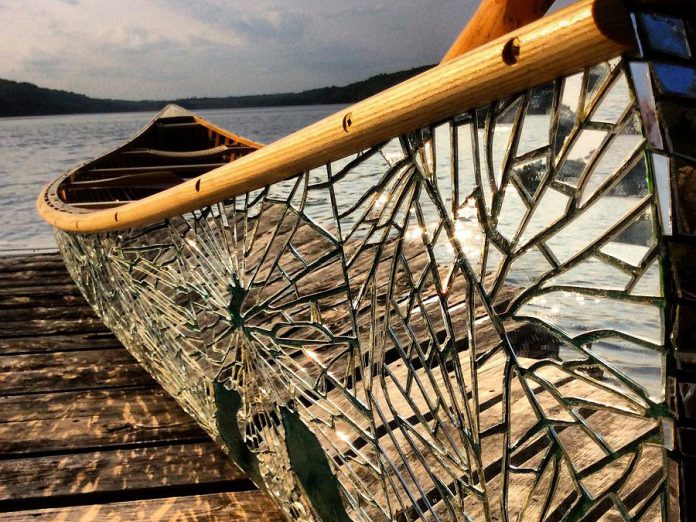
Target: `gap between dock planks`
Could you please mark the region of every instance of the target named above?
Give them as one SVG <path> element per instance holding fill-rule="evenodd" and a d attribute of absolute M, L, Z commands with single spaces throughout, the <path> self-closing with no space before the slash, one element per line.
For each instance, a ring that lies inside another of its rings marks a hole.
<path fill-rule="evenodd" d="M 0 520 L 231 520 L 284 520 L 271 501 L 245 477 L 181 408 L 154 382 L 96 317 L 71 281 L 58 253 L 0 257 Z"/>

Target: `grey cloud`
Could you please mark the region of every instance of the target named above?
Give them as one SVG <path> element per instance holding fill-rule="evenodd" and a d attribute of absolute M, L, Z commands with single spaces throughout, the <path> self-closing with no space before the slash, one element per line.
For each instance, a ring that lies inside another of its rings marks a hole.
<path fill-rule="evenodd" d="M 305 33 L 305 29 L 312 23 L 312 17 L 305 13 L 289 9 L 276 1 L 278 5 L 272 8 L 240 9 L 237 4 L 206 1 L 200 1 L 193 4 L 188 0 L 169 0 L 170 5 L 193 18 L 213 25 L 219 28 L 231 31 L 253 42 L 264 40 L 286 41 L 299 38 Z"/>
<path fill-rule="evenodd" d="M 259 15 L 243 15 L 230 21 L 229 27 L 234 30 L 237 34 L 244 36 L 250 43 L 254 43 L 265 40 L 273 40 L 281 42 L 295 41 L 303 36 L 306 32 L 307 27 L 311 24 L 311 18 L 301 13 L 279 13 L 279 19 L 276 23 L 267 16 Z"/>
<path fill-rule="evenodd" d="M 25 68 L 30 72 L 41 75 L 48 78 L 59 75 L 65 71 L 64 62 L 59 56 L 37 56 L 31 58 L 25 62 Z"/>
<path fill-rule="evenodd" d="M 118 14 L 132 14 L 133 4 L 126 0 L 110 2 L 109 18 L 84 20 L 83 13 L 95 10 L 96 0 L 61 0 L 77 7 L 68 11 L 49 8 L 55 0 L 25 0 L 32 2 L 26 9 L 21 2 L 14 4 L 29 25 L 40 19 L 47 43 L 31 42 L 36 52 L 4 54 L 0 48 L 0 78 L 3 70 L 10 71 L 14 79 L 26 80 L 97 96 L 132 98 L 165 98 L 282 92 L 349 83 L 375 74 L 403 69 L 438 61 L 475 7 L 475 1 L 423 0 L 408 2 L 401 0 L 305 0 L 301 3 L 284 0 L 155 0 L 147 2 L 147 16 L 142 23 L 125 24 Z M 9 28 L 0 28 L 0 41 L 20 37 Z M 54 20 L 50 13 L 60 13 Z"/>

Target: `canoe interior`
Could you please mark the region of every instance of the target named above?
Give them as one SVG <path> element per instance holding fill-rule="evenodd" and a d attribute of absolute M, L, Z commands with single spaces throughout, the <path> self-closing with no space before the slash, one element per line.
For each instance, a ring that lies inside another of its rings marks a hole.
<path fill-rule="evenodd" d="M 92 210 L 116 207 L 155 194 L 235 160 L 259 148 L 259 144 L 213 126 L 201 118 L 180 108 L 170 106 L 161 113 L 134 138 L 125 145 L 70 172 L 57 186 L 57 196 L 61 202 L 77 209 Z"/>

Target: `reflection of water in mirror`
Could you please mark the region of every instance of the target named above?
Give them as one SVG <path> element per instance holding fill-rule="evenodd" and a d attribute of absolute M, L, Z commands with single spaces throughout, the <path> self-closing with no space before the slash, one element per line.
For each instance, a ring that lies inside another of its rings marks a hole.
<path fill-rule="evenodd" d="M 147 113 L 12 119 L 0 120 L 3 150 L 0 156 L 0 171 L 8 181 L 0 196 L 3 222 L 14 224 L 0 231 L 0 247 L 11 248 L 51 246 L 53 242 L 50 230 L 34 214 L 33 203 L 40 186 L 65 170 L 121 143 L 151 116 Z M 561 295 L 545 294 L 529 303 L 523 313 L 543 318 L 571 335 L 593 328 L 613 328 L 661 344 L 660 318 L 656 308 L 645 306 L 631 310 L 620 301 L 567 292 Z M 465 255 L 476 271 L 480 269 L 480 252 L 485 239 L 479 223 L 475 197 L 470 197 L 475 187 L 471 141 L 475 131 L 482 151 L 484 147 L 484 129 L 470 123 L 457 127 L 459 179 L 459 208 L 452 210 L 452 181 L 449 125 L 435 129 L 435 178 Z M 351 213 L 352 205 L 382 178 L 389 167 L 404 157 L 401 145 L 394 140 L 354 171 L 335 183 L 337 210 L 345 215 L 341 223 L 344 237 L 365 211 L 379 212 L 392 203 L 378 188 Z M 202 114 L 216 124 L 253 139 L 269 142 L 310 122 L 338 110 L 336 106 L 212 111 Z M 577 220 L 549 241 L 548 246 L 561 262 L 598 237 L 638 203 L 647 192 L 647 185 L 638 190 L 615 191 L 599 199 L 586 219 Z M 547 190 L 536 213 L 523 232 L 518 229 L 525 209 L 518 191 L 508 184 L 496 229 L 509 240 L 518 239 L 520 247 L 565 213 L 568 197 L 554 190 Z M 610 340 L 592 345 L 593 351 L 657 394 L 661 364 L 657 353 L 632 343 Z M 593 257 L 553 283 L 588 287 L 623 289 L 626 276 Z M 643 226 L 604 247 L 603 251 L 635 264 L 643 258 L 651 245 L 652 230 Z M 619 164 L 636 149 L 640 142 L 631 133 L 617 137 L 606 160 L 599 162 L 586 192 L 596 191 Z M 506 276 L 506 282 L 525 287 L 551 267 L 535 248 L 515 260 Z M 518 152 L 523 153 L 548 143 L 550 118 L 544 114 L 527 115 Z M 483 188 L 483 197 L 489 207 L 492 193 L 502 180 L 502 166 L 512 123 L 499 123 L 496 127 L 492 187 Z M 310 191 L 307 200 L 308 216 L 332 232 L 333 213 L 330 199 L 320 191 Z M 425 227 L 412 218 L 405 234 L 406 241 L 421 241 L 422 236 L 436 229 L 439 221 L 435 206 L 423 205 Z M 633 291 L 646 295 L 660 295 L 659 272 L 656 264 Z M 599 140 L 582 140 L 571 147 L 568 158 L 572 161 L 585 162 L 593 153 Z M 545 162 L 537 160 L 529 164 L 525 187 L 532 195 L 547 167 Z M 439 241 L 435 246 L 437 260 L 452 264 L 455 253 L 449 241 Z M 496 273 L 501 256 L 492 249 L 485 272 Z M 337 176 L 352 158 L 332 163 L 331 176 Z M 311 182 L 327 180 L 327 169 L 316 169 Z M 289 183 L 273 188 L 280 195 L 294 184 Z M 485 157 L 478 160 L 485 170 Z"/>
<path fill-rule="evenodd" d="M 661 308 L 656 305 L 631 303 L 598 295 L 597 290 L 607 289 L 624 290 L 631 280 L 630 276 L 591 256 L 571 270 L 547 282 L 542 286 L 563 285 L 589 289 L 578 291 L 549 291 L 529 301 L 520 310 L 521 315 L 538 318 L 558 328 L 571 337 L 596 330 L 612 329 L 637 338 L 637 343 L 614 337 L 587 344 L 588 351 L 639 383 L 655 398 L 662 397 L 662 355 L 654 348 L 662 345 Z M 647 172 L 644 161 L 636 152 L 644 141 L 631 124 L 626 133 L 620 133 L 612 139 L 603 156 L 599 157 L 579 199 L 580 207 L 590 203 L 586 211 L 548 239 L 545 244 L 562 264 L 600 238 L 643 202 L 648 193 Z M 523 231 L 520 227 L 526 208 L 516 189 L 510 183 L 506 188 L 496 229 L 509 240 L 519 239 L 518 248 L 527 243 L 566 213 L 569 197 L 550 188 L 542 197 L 538 208 Z M 639 266 L 654 245 L 654 217 L 650 206 L 636 221 L 614 239 L 599 250 L 633 266 Z M 506 275 L 506 283 L 527 287 L 553 267 L 536 248 L 514 260 Z M 469 144 L 474 125 L 458 128 L 459 147 L 458 152 L 460 198 L 474 190 L 473 155 Z M 449 129 L 443 127 L 435 132 L 436 154 L 436 176 L 440 187 L 449 187 L 451 168 Z M 522 135 L 526 141 L 523 153 L 548 144 L 549 118 L 545 115 L 527 115 Z M 582 171 L 607 135 L 602 132 L 597 136 L 581 136 L 569 149 L 567 160 L 580 165 L 576 170 Z M 655 297 L 662 296 L 659 266 L 655 260 L 632 290 L 633 295 Z M 619 87 L 614 109 L 607 108 L 606 100 L 597 108 L 604 119 L 618 121 L 613 115 L 625 113 L 626 107 L 625 88 Z M 612 174 L 634 156 L 635 166 L 610 190 L 593 201 L 593 196 L 601 191 Z M 463 251 L 474 267 L 479 262 L 476 237 L 470 232 Z M 493 141 L 508 144 L 512 124 L 498 124 Z M 496 144 L 492 157 L 494 169 L 505 162 L 504 147 Z M 485 268 L 487 273 L 497 273 L 499 256 Z M 474 232 L 479 229 L 466 214 L 459 214 L 456 223 L 463 217 Z M 479 128 L 476 135 L 483 151 L 484 131 Z M 578 176 L 574 179 L 566 178 L 574 188 L 578 186 Z M 494 172 L 493 181 L 497 185 L 503 177 Z M 538 169 L 546 171 L 546 163 L 537 162 Z M 563 357 L 570 358 L 578 355 L 561 351 Z M 491 198 L 493 189 L 484 192 L 484 197 Z M 484 156 L 479 160 L 484 169 L 486 160 Z M 640 341 L 648 341 L 649 346 L 640 345 Z"/>

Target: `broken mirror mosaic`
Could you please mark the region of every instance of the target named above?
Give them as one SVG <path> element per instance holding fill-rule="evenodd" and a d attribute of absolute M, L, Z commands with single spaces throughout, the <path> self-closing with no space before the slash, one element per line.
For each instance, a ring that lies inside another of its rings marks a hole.
<path fill-rule="evenodd" d="M 660 240 L 672 225 L 668 162 L 652 152 L 661 132 L 650 125 L 649 70 L 620 58 L 466 113 L 263 189 L 142 229 L 91 235 L 58 234 L 59 243 L 74 277 L 92 305 L 139 360 L 259 485 L 269 492 L 292 520 L 458 520 L 663 519 L 668 503 L 666 456 L 672 423 L 665 401 L 665 327 Z M 680 56 L 690 52 L 682 28 L 655 16 L 644 18 L 665 52 Z M 678 88 L 669 70 L 657 68 L 658 88 Z"/>

